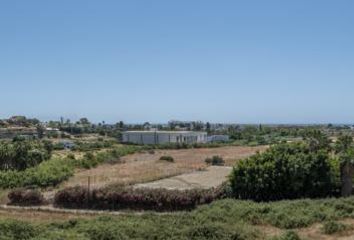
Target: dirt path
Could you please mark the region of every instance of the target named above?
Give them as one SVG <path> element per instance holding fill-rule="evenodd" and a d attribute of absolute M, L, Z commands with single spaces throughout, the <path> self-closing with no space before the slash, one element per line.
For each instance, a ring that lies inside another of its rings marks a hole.
<path fill-rule="evenodd" d="M 180 175 L 173 177 L 163 179 L 147 183 L 137 184 L 133 187 L 140 188 L 155 188 L 176 189 L 181 190 L 197 188 L 201 188 L 206 189 L 219 186 L 226 180 L 232 169 L 231 167 L 212 166 L 203 171 L 197 171 L 190 173 Z"/>
<path fill-rule="evenodd" d="M 76 219 L 80 218 L 86 219 L 95 218 L 102 215 L 118 216 L 123 215 L 137 215 L 139 216 L 144 214 L 144 211 L 114 211 L 86 210 L 66 209 L 56 208 L 51 205 L 45 206 L 22 207 L 16 206 L 0 205 L 0 219 L 11 219 L 40 222 L 49 222 L 66 221 L 72 219 Z M 155 213 L 153 214 L 160 215 L 165 213 Z"/>

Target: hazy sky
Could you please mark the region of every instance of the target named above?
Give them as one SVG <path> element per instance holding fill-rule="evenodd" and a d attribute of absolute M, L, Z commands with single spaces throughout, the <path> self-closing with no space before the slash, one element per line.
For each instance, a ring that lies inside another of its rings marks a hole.
<path fill-rule="evenodd" d="M 95 121 L 115 122 L 121 120 L 128 122 L 164 122 L 170 119 L 210 121 L 214 122 L 291 123 L 344 123 L 354 122 L 354 0 L 332 0 L 255 1 L 219 0 L 139 0 L 112 1 L 64 0 L 57 1 L 39 0 L 0 0 L 0 119 L 18 114 L 44 119 L 85 116 Z"/>

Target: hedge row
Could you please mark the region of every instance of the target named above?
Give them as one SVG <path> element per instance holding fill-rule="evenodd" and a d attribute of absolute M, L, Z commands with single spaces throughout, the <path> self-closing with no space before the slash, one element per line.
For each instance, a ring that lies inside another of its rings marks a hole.
<path fill-rule="evenodd" d="M 45 187 L 54 186 L 69 178 L 69 177 L 73 175 L 75 166 L 73 160 L 68 158 L 54 158 L 42 163 L 36 167 L 30 168 L 23 171 L 0 171 L 0 188 L 12 188 L 29 186 L 38 187 Z"/>
<path fill-rule="evenodd" d="M 28 206 L 41 205 L 45 203 L 45 200 L 42 194 L 39 190 L 29 189 L 15 189 L 8 194 L 8 197 L 10 201 L 10 204 L 13 205 Z"/>
<path fill-rule="evenodd" d="M 56 207 L 71 208 L 84 208 L 106 210 L 118 210 L 123 209 L 146 210 L 165 211 L 188 210 L 195 208 L 198 205 L 211 203 L 213 200 L 224 198 L 226 195 L 225 186 L 217 188 L 205 190 L 183 190 L 149 189 L 146 188 L 140 189 L 127 188 L 111 189 L 106 188 L 94 190 L 90 192 L 85 188 L 77 186 L 65 189 L 58 192 L 55 196 L 54 203 Z"/>

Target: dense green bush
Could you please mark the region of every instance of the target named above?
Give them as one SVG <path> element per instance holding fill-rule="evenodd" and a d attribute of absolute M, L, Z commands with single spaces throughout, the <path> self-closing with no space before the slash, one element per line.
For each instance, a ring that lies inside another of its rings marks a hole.
<path fill-rule="evenodd" d="M 225 162 L 221 156 L 214 156 L 211 158 L 206 158 L 205 161 L 208 165 L 217 166 L 224 166 L 225 164 Z"/>
<path fill-rule="evenodd" d="M 27 168 L 36 166 L 42 162 L 49 159 L 51 156 L 52 147 L 50 143 L 33 140 L 26 140 L 21 138 L 17 138 L 10 142 L 4 141 L 0 141 L 0 170 L 6 171 L 7 170 L 24 170 Z"/>
<path fill-rule="evenodd" d="M 10 204 L 15 205 L 19 205 L 24 206 L 28 205 L 29 206 L 45 204 L 45 200 L 42 194 L 39 190 L 33 189 L 16 189 L 11 191 L 8 195 L 9 201 L 10 199 Z"/>
<path fill-rule="evenodd" d="M 128 209 L 165 211 L 178 210 L 185 210 L 192 209 L 201 204 L 206 204 L 225 196 L 225 187 L 223 186 L 219 188 L 207 190 L 188 190 L 182 191 L 176 190 L 156 189 L 152 189 L 114 188 L 116 189 L 108 188 L 96 189 L 89 193 L 86 187 L 76 187 L 64 189 L 58 192 L 55 196 L 54 202 L 56 206 L 68 208 L 82 208 L 105 209 Z"/>
<path fill-rule="evenodd" d="M 91 152 L 88 152 L 84 154 L 84 156 L 77 161 L 76 160 L 76 164 L 80 167 L 88 169 L 95 167 L 99 164 L 99 163 L 95 155 Z"/>
<path fill-rule="evenodd" d="M 329 234 L 329 235 L 344 231 L 348 229 L 348 226 L 344 224 L 331 220 L 324 223 L 322 227 L 322 232 L 325 234 Z"/>
<path fill-rule="evenodd" d="M 159 160 L 170 162 L 174 162 L 174 158 L 171 156 L 161 156 Z"/>
<path fill-rule="evenodd" d="M 74 172 L 74 160 L 67 158 L 53 158 L 49 160 L 42 163 L 35 167 L 27 169 L 23 171 L 0 171 L 0 188 L 10 188 L 31 186 L 38 187 L 43 187 L 54 186 L 58 184 L 72 176 Z"/>
<path fill-rule="evenodd" d="M 258 201 L 262 201 L 299 198 L 308 197 L 325 197 L 331 195 L 335 188 L 335 178 L 332 171 L 328 152 L 320 150 L 316 151 L 311 151 L 308 145 L 299 143 L 292 144 L 280 144 L 272 147 L 263 153 L 259 153 L 245 160 L 240 161 L 238 165 L 234 168 L 230 178 L 231 184 L 235 197 L 243 199 L 252 199 Z"/>
<path fill-rule="evenodd" d="M 39 234 L 40 230 L 33 225 L 29 224 L 30 223 L 16 221 L 12 220 L 5 220 L 7 221 L 2 220 L 1 222 L 0 220 L 0 239 L 3 240 L 29 240 L 33 238 L 37 235 Z"/>

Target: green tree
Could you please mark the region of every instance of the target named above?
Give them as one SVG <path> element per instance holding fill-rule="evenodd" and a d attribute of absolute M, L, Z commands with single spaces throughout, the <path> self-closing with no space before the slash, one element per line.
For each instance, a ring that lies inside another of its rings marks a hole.
<path fill-rule="evenodd" d="M 230 179 L 232 189 L 236 197 L 244 199 L 252 199 L 258 201 L 262 201 L 299 198 L 306 197 L 325 197 L 331 194 L 335 184 L 329 161 L 329 153 L 325 150 L 312 151 L 308 144 L 300 143 L 285 144 L 287 143 L 273 146 L 263 153 L 259 153 L 247 159 L 240 161 L 237 166 L 233 169 Z"/>
<path fill-rule="evenodd" d="M 331 141 L 330 140 L 322 131 L 316 129 L 314 130 L 308 130 L 305 134 L 305 139 L 307 142 L 309 146 L 311 151 L 317 151 L 321 149 L 329 151 L 331 149 L 330 145 Z"/>
<path fill-rule="evenodd" d="M 353 190 L 352 181 L 354 170 L 354 154 L 353 139 L 351 136 L 347 135 L 341 135 L 336 142 L 335 149 L 337 154 L 339 154 L 340 164 L 341 186 L 341 194 L 343 197 L 347 197 L 351 195 Z"/>

